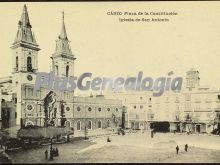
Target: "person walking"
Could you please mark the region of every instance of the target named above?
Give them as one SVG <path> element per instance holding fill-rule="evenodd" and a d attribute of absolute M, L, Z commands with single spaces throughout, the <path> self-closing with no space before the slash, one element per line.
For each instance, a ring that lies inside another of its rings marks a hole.
<path fill-rule="evenodd" d="M 176 147 L 176 152 L 178 156 L 179 149 L 178 144 Z"/>
<path fill-rule="evenodd" d="M 48 158 L 48 151 L 46 149 L 45 154 L 45 160 L 49 159 Z"/>
<path fill-rule="evenodd" d="M 188 145 L 186 143 L 185 148 L 186 153 L 188 150 Z"/>
<path fill-rule="evenodd" d="M 108 136 L 107 141 L 107 142 L 111 142 L 110 138 Z"/>
<path fill-rule="evenodd" d="M 57 146 L 56 149 L 56 155 L 59 156 L 59 152 Z"/>
<path fill-rule="evenodd" d="M 154 131 L 152 130 L 151 130 L 151 137 L 152 139 L 154 135 Z"/>

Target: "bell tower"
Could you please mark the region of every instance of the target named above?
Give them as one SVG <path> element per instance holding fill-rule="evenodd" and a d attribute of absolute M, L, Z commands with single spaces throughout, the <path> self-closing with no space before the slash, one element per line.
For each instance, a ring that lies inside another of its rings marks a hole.
<path fill-rule="evenodd" d="M 40 50 L 36 41 L 34 34 L 31 29 L 32 29 L 32 27 L 30 23 L 27 9 L 26 5 L 24 5 L 23 10 L 21 17 L 21 18 L 18 23 L 18 28 L 16 36 L 14 42 L 11 47 L 11 48 L 13 51 L 13 64 L 12 73 L 22 72 L 29 73 L 36 73 L 36 72 L 38 69 L 38 51 Z"/>
<path fill-rule="evenodd" d="M 37 43 L 33 32 L 32 31 L 32 27 L 30 23 L 29 17 L 26 4 L 24 5 L 21 17 L 18 23 L 18 28 L 16 36 L 14 41 L 11 47 L 13 53 L 12 57 L 13 63 L 12 72 L 13 76 L 12 81 L 12 86 L 11 88 L 15 97 L 17 101 L 16 106 L 16 123 L 17 125 L 21 126 L 25 123 L 23 122 L 26 118 L 27 108 L 26 106 L 30 103 L 25 102 L 25 98 L 28 93 L 28 96 L 33 97 L 33 86 L 35 83 L 36 78 L 36 74 L 38 70 L 38 52 L 40 49 Z"/>
<path fill-rule="evenodd" d="M 55 74 L 56 76 L 63 77 L 73 77 L 74 75 L 74 60 L 76 59 L 73 54 L 71 50 L 70 43 L 69 45 L 70 41 L 68 39 L 65 26 L 64 19 L 64 12 L 62 12 L 62 26 L 60 34 L 58 37 L 58 40 L 56 40 L 56 46 L 55 51 L 52 55 L 51 60 L 52 58 L 52 70 Z"/>

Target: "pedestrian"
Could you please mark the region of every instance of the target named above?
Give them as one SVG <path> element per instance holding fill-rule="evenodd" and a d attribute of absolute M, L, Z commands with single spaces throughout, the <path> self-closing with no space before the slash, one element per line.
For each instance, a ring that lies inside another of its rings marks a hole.
<path fill-rule="evenodd" d="M 122 131 L 122 136 L 126 135 L 125 134 L 125 131 L 123 129 Z"/>
<path fill-rule="evenodd" d="M 186 143 L 185 148 L 186 153 L 188 149 L 188 145 Z"/>
<path fill-rule="evenodd" d="M 59 156 L 59 152 L 57 146 L 56 149 L 56 155 Z"/>
<path fill-rule="evenodd" d="M 154 133 L 152 129 L 151 132 L 151 138 L 153 138 Z"/>
<path fill-rule="evenodd" d="M 110 138 L 108 136 L 107 141 L 107 142 L 111 142 Z"/>
<path fill-rule="evenodd" d="M 56 156 L 55 149 L 54 147 L 52 150 L 53 156 Z"/>
<path fill-rule="evenodd" d="M 48 158 L 48 151 L 46 149 L 45 154 L 45 160 L 49 159 Z"/>
<path fill-rule="evenodd" d="M 176 147 L 176 152 L 178 156 L 179 149 L 178 144 Z"/>

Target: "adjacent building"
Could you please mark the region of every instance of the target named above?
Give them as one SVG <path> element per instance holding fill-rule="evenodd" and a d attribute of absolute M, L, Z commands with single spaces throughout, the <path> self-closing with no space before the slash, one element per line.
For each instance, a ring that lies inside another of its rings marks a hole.
<path fill-rule="evenodd" d="M 186 79 L 183 89 L 180 91 L 168 91 L 164 92 L 162 96 L 158 97 L 153 96 L 152 91 L 146 92 L 110 92 L 106 93 L 106 98 L 114 98 L 121 99 L 127 111 L 126 116 L 126 127 L 133 129 L 143 129 L 150 130 L 151 123 L 160 122 L 169 122 L 170 126 L 169 129 L 172 133 L 173 131 L 180 132 L 205 133 L 210 133 L 217 128 L 219 128 L 219 124 L 220 98 L 220 91 L 211 89 L 208 87 L 200 86 L 200 82 L 199 73 L 196 69 L 192 68 L 186 72 Z"/>

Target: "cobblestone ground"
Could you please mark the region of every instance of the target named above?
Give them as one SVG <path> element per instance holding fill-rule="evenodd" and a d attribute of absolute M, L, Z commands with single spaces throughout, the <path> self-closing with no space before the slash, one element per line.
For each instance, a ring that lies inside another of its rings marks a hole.
<path fill-rule="evenodd" d="M 29 150 L 10 153 L 14 163 L 91 163 L 98 162 L 96 163 L 105 162 L 109 163 L 112 162 L 116 163 L 129 162 L 175 162 L 179 163 L 184 162 L 208 162 L 213 163 L 220 162 L 220 136 L 196 135 L 184 135 L 167 133 L 165 134 L 159 133 L 155 134 L 154 138 L 151 138 L 149 133 L 139 134 L 128 134 L 124 136 L 110 136 L 111 142 L 109 143 L 106 142 L 107 137 L 102 137 L 85 141 L 81 141 L 73 142 L 67 144 L 63 144 L 55 145 L 59 149 L 60 157 L 55 157 L 53 161 L 45 160 L 44 157 L 44 152 L 47 147 L 42 147 L 34 149 Z M 184 145 L 187 143 L 189 146 L 188 152 L 184 152 Z M 176 145 L 179 145 L 180 150 L 178 156 L 175 150 Z"/>

